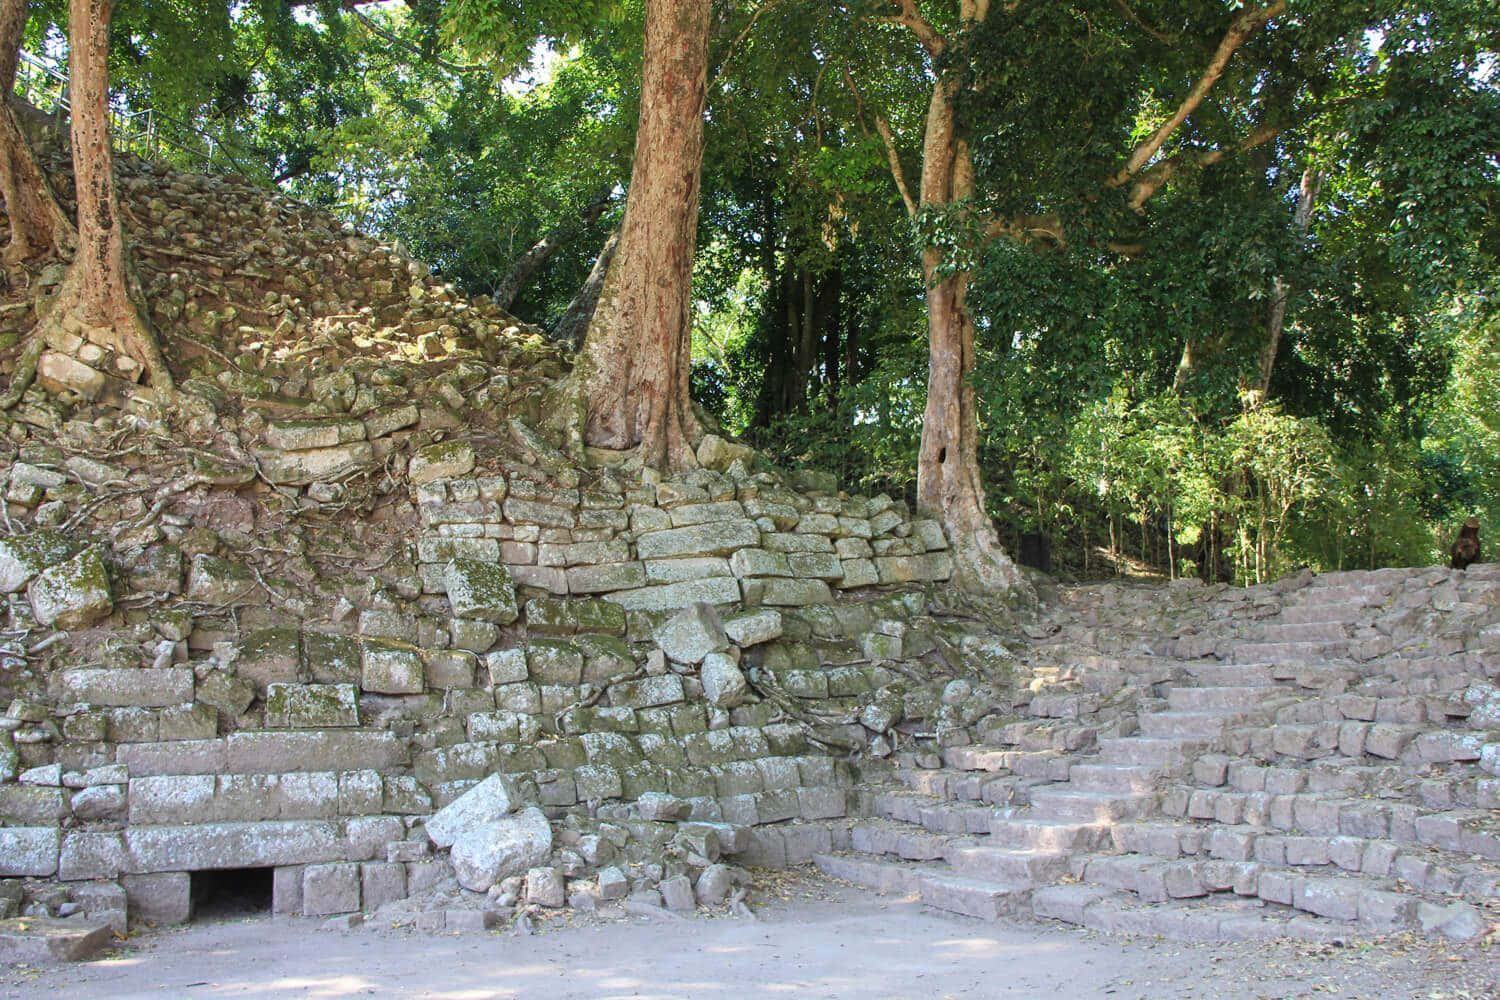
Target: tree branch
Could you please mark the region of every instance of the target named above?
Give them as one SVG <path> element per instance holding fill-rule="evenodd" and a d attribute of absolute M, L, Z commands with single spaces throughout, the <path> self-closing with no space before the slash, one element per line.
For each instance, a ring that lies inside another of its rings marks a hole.
<path fill-rule="evenodd" d="M 904 26 L 911 30 L 928 55 L 935 58 L 945 50 L 945 39 L 918 11 L 915 0 L 890 0 L 890 6 L 897 8 L 898 13 L 876 17 L 875 20 Z"/>
<path fill-rule="evenodd" d="M 1231 146 L 1197 153 L 1184 152 L 1176 154 L 1155 164 L 1140 175 L 1132 187 L 1128 204 L 1136 212 L 1143 212 L 1144 205 L 1184 164 L 1190 162 L 1199 167 L 1209 166 L 1220 162 L 1232 153 L 1242 152 L 1255 148 L 1273 140 L 1285 130 L 1285 126 L 1264 125 Z"/>
<path fill-rule="evenodd" d="M 1116 6 L 1128 20 L 1154 39 L 1166 45 L 1175 46 L 1178 41 L 1177 37 L 1163 32 L 1151 25 L 1138 15 L 1134 11 L 1125 0 L 1116 0 Z"/>
<path fill-rule="evenodd" d="M 889 166 L 893 179 L 908 213 L 909 217 L 915 218 L 918 208 L 905 175 L 889 124 L 885 118 L 877 112 L 873 116 L 876 130 L 880 137 L 885 148 Z M 863 123 L 865 107 L 862 95 L 850 72 L 846 67 L 843 71 L 843 77 L 855 100 L 857 118 Z"/>
<path fill-rule="evenodd" d="M 1109 187 L 1122 187 L 1145 166 L 1183 122 L 1194 112 L 1222 75 L 1236 50 L 1273 18 L 1286 10 L 1286 0 L 1276 0 L 1269 7 L 1249 9 L 1236 18 L 1223 38 L 1204 72 L 1170 118 L 1155 130 L 1150 137 L 1137 146 L 1125 164 L 1108 182 Z"/>

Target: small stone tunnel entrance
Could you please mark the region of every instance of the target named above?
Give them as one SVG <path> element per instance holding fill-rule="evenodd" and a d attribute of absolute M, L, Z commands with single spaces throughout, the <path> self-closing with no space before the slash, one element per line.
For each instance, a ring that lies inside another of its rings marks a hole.
<path fill-rule="evenodd" d="M 191 871 L 191 918 L 194 922 L 233 919 L 271 914 L 273 894 L 273 868 L 243 868 L 235 869 Z"/>

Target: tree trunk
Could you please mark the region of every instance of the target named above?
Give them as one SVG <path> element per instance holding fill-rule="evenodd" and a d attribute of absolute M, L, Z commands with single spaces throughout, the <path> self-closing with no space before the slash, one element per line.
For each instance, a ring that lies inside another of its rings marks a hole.
<path fill-rule="evenodd" d="M 27 0 L 0 0 L 0 196 L 4 201 L 10 227 L 10 239 L 3 251 L 3 259 L 8 264 L 50 256 L 66 257 L 72 250 L 76 239 L 72 224 L 58 203 L 48 181 L 39 167 L 10 102 L 14 90 L 21 45 L 28 13 Z"/>
<path fill-rule="evenodd" d="M 619 243 L 619 229 L 612 231 L 604 243 L 587 279 L 575 295 L 553 331 L 553 339 L 576 347 L 583 339 L 598 303 L 603 286 Z"/>
<path fill-rule="evenodd" d="M 573 218 L 560 223 L 547 232 L 540 240 L 514 261 L 511 268 L 492 295 L 493 301 L 503 309 L 509 310 L 520 291 L 540 268 L 561 248 L 571 242 L 596 222 L 612 201 L 612 191 L 607 187 Z"/>
<path fill-rule="evenodd" d="M 664 469 L 696 466 L 692 444 L 701 434 L 688 397 L 691 362 L 691 273 L 695 246 L 702 153 L 710 2 L 706 0 L 647 0 L 640 116 L 630 185 L 620 241 L 573 376 L 585 410 L 584 440 L 587 444 L 620 450 L 639 446 L 642 464 Z"/>
<path fill-rule="evenodd" d="M 123 222 L 115 192 L 108 114 L 108 51 L 112 0 L 72 0 L 69 16 L 71 112 L 71 136 L 78 210 L 78 251 L 44 323 L 57 325 L 88 340 L 134 359 L 144 367 L 154 387 L 167 396 L 172 392 L 172 380 L 140 300 L 140 293 L 128 263 Z"/>
<path fill-rule="evenodd" d="M 922 266 L 927 285 L 926 301 L 929 332 L 929 377 L 918 463 L 917 505 L 942 523 L 954 556 L 958 583 L 969 588 L 1001 593 L 1025 587 L 1024 577 L 1002 548 L 987 510 L 977 453 L 978 431 L 973 389 L 970 380 L 974 364 L 974 327 L 967 301 L 969 274 L 961 271 L 939 279 L 942 249 L 929 246 L 923 250 Z M 929 105 L 924 142 L 920 205 L 938 209 L 970 194 L 974 182 L 967 144 L 958 132 L 953 103 L 958 84 L 951 76 L 938 77 Z"/>
<path fill-rule="evenodd" d="M 1267 326 L 1267 335 L 1259 355 L 1255 401 L 1256 405 L 1263 404 L 1268 397 L 1271 378 L 1284 326 L 1290 288 L 1284 280 L 1278 277 L 1275 282 Z M 1309 166 L 1303 173 L 1300 184 L 1299 199 L 1292 220 L 1293 231 L 1299 242 L 1306 236 L 1321 180 L 1319 172 Z"/>

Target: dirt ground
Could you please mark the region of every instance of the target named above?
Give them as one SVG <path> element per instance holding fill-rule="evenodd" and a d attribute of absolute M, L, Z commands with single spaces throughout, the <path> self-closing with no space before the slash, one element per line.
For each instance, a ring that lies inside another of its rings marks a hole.
<path fill-rule="evenodd" d="M 1354 998 L 1452 1000 L 1500 997 L 1500 954 L 1496 947 L 1456 946 L 1402 938 L 1344 948 L 1287 944 L 1195 945 L 1149 939 L 1129 939 L 1024 922 L 983 923 L 926 910 L 914 901 L 883 899 L 806 873 L 763 887 L 755 919 L 724 916 L 676 920 L 557 918 L 524 935 L 512 928 L 484 934 L 434 936 L 371 926 L 352 931 L 329 931 L 313 921 L 264 917 L 226 919 L 137 935 L 106 956 L 88 963 L 43 969 L 14 966 L 0 970 L 0 997 L 133 998 L 396 996 L 479 1000 L 483 998 L 691 998 L 724 996 L 780 998 L 935 998 L 1048 997 L 1165 1000 L 1172 998 Z"/>

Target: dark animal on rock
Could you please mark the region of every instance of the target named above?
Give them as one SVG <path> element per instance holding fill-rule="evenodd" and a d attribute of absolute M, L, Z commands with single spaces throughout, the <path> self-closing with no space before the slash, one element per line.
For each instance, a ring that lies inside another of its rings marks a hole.
<path fill-rule="evenodd" d="M 1470 517 L 1465 522 L 1451 550 L 1451 564 L 1453 569 L 1466 569 L 1468 565 L 1479 560 L 1480 554 L 1480 545 L 1478 535 L 1479 523 L 1477 517 Z"/>

